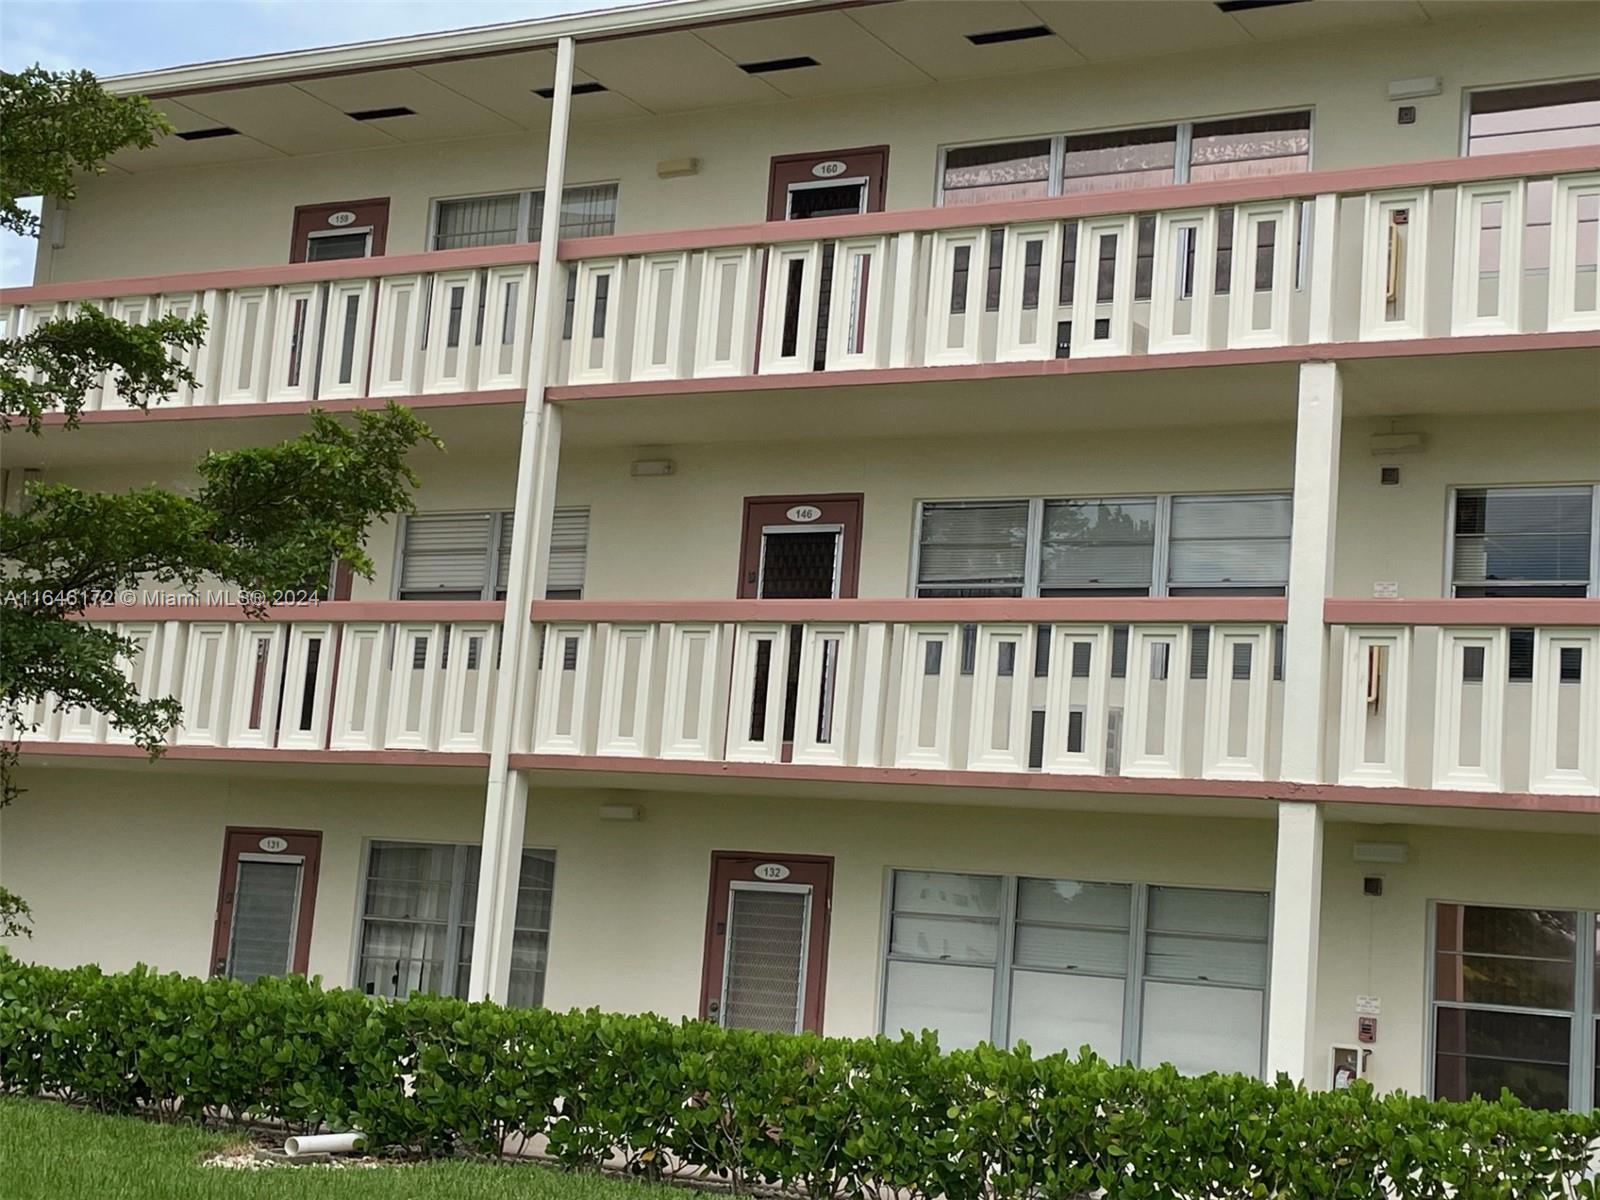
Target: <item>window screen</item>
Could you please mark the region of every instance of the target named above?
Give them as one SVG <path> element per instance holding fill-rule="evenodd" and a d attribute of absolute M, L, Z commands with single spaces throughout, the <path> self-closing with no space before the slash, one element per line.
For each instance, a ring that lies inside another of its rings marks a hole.
<path fill-rule="evenodd" d="M 1237 495 L 1229 496 L 1179 496 L 1172 499 L 1169 547 L 1169 595 L 1192 595 L 1215 591 L 1273 595 L 1283 594 L 1287 587 L 1290 549 L 1291 503 L 1288 495 L 1257 496 Z"/>
<path fill-rule="evenodd" d="M 358 984 L 368 995 L 397 998 L 419 992 L 466 997 L 473 952 L 472 932 L 480 854 L 477 846 L 378 842 L 370 847 L 361 926 Z M 530 1007 L 541 1003 L 547 964 L 554 868 L 553 851 L 530 849 L 523 852 L 513 944 L 509 1004 Z"/>
<path fill-rule="evenodd" d="M 1122 595 L 1145 595 L 1151 591 L 1155 548 L 1157 500 L 1153 498 L 1118 499 L 1054 500 L 1045 502 L 1040 563 L 1040 593 L 1044 595 L 1083 594 Z"/>
<path fill-rule="evenodd" d="M 521 193 L 438 201 L 433 248 L 439 250 L 512 243 L 518 240 L 518 222 L 521 209 Z"/>
<path fill-rule="evenodd" d="M 1494 1097 L 1507 1087 L 1528 1106 L 1563 1108 L 1582 1098 L 1574 1095 L 1574 1080 L 1586 1091 L 1589 1066 L 1572 1070 L 1572 1022 L 1594 1016 L 1578 1013 L 1577 968 L 1584 931 L 1593 923 L 1593 914 L 1452 904 L 1435 907 L 1435 954 L 1432 973 L 1434 1037 L 1433 1094 L 1440 1098 L 1465 1100 L 1475 1095 Z"/>
<path fill-rule="evenodd" d="M 1458 489 L 1455 494 L 1452 580 L 1456 597 L 1556 596 L 1581 598 L 1589 593 L 1594 566 L 1591 559 L 1595 488 L 1577 487 L 1488 488 Z"/>
<path fill-rule="evenodd" d="M 1046 197 L 1049 193 L 1052 141 L 1048 138 L 954 148 L 945 151 L 941 193 L 943 205 L 956 206 Z"/>
<path fill-rule="evenodd" d="M 921 510 L 917 595 L 930 596 L 973 597 L 988 596 L 1021 596 L 1026 568 L 1029 505 L 1025 500 L 988 503 L 926 503 Z"/>

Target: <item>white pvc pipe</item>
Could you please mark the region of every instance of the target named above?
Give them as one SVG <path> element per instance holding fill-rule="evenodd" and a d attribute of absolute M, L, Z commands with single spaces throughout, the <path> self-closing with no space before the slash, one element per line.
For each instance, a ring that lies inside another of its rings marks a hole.
<path fill-rule="evenodd" d="M 299 1136 L 293 1136 L 286 1139 L 284 1149 L 287 1157 L 295 1158 L 305 1154 L 326 1153 L 346 1153 L 364 1150 L 366 1146 L 366 1136 L 357 1130 L 345 1133 Z"/>

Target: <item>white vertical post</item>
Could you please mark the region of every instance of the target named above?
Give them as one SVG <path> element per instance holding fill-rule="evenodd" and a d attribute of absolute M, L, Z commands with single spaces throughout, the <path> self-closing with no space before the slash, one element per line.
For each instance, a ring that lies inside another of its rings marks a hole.
<path fill-rule="evenodd" d="M 521 728 L 521 714 L 536 648 L 531 633 L 531 599 L 541 593 L 547 566 L 555 470 L 559 455 L 559 419 L 545 403 L 545 387 L 551 370 L 554 323 L 560 285 L 558 241 L 575 49 L 572 37 L 559 39 L 545 179 L 545 193 L 531 338 L 531 357 L 520 442 L 513 533 L 502 634 L 502 665 L 496 683 L 469 997 L 504 1001 L 507 996 L 526 814 L 527 780 L 508 768 L 514 731 Z"/>
<path fill-rule="evenodd" d="M 1320 782 L 1327 679 L 1326 634 L 1322 608 L 1331 588 L 1340 450 L 1342 387 L 1337 364 L 1329 362 L 1302 363 L 1299 380 L 1291 548 L 1285 640 L 1283 727 L 1281 775 L 1285 781 Z"/>
<path fill-rule="evenodd" d="M 1314 782 L 1320 780 L 1328 669 L 1323 606 L 1331 585 L 1337 505 L 1342 399 L 1341 382 L 1336 363 L 1312 362 L 1300 367 L 1292 534 L 1285 649 L 1282 776 L 1287 781 Z M 1316 802 L 1279 801 L 1267 1039 L 1267 1075 L 1283 1072 L 1300 1081 L 1312 1074 L 1316 964 L 1319 940 L 1323 815 Z"/>
<path fill-rule="evenodd" d="M 890 305 L 890 327 L 888 349 L 888 365 L 892 368 L 912 366 L 913 340 L 918 303 L 917 268 L 918 235 L 913 231 L 904 231 L 896 235 L 894 258 L 894 277 Z"/>
<path fill-rule="evenodd" d="M 1310 296 L 1308 343 L 1328 343 L 1334 340 L 1335 269 L 1338 237 L 1338 220 L 1341 197 L 1336 193 L 1321 193 L 1313 201 L 1312 240 L 1307 284 Z"/>
<path fill-rule="evenodd" d="M 1267 1025 L 1267 1078 L 1283 1071 L 1296 1081 L 1316 1080 L 1315 1011 L 1320 913 L 1323 830 L 1323 814 L 1318 803 L 1305 801 L 1279 801 L 1271 947 L 1271 968 Z"/>

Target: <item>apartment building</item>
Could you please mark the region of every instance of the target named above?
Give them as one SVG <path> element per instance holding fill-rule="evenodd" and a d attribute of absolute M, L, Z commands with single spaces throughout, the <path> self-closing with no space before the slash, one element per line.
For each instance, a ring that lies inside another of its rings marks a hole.
<path fill-rule="evenodd" d="M 310 409 L 412 404 L 447 445 L 419 456 L 418 513 L 371 530 L 377 572 L 249 621 L 228 605 L 135 603 L 92 613 L 140 640 L 139 686 L 181 699 L 186 719 L 153 765 L 91 712 L 42 710 L 23 736 L 23 798 L 0 817 L 0 874 L 37 912 L 24 957 L 241 977 L 302 970 L 382 998 L 429 991 L 855 1036 L 934 1028 L 945 1046 L 1025 1041 L 1039 1052 L 1090 1045 L 1105 1057 L 1462 1096 L 1508 1088 L 1537 1106 L 1600 1104 L 1600 476 L 1600 87 L 1596 6 L 1541 2 L 672 0 L 665 4 L 157 71 L 112 83 L 156 98 L 178 133 L 45 206 L 35 284 L 0 296 L 8 332 L 92 302 L 128 319 L 205 311 L 212 334 L 191 362 L 204 385 L 142 414 L 102 387 L 78 430 L 4 437 L 7 504 L 32 477 L 106 488 L 187 481 L 204 451 L 293 435 Z"/>

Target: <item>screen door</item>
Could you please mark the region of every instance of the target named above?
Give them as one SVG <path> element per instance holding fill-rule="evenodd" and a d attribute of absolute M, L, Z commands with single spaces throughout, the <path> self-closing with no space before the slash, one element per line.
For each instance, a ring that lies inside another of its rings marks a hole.
<path fill-rule="evenodd" d="M 306 972 L 320 850 L 320 834 L 301 831 L 252 829 L 227 831 L 214 937 L 212 973 L 247 982 L 266 976 Z"/>
<path fill-rule="evenodd" d="M 727 1027 L 782 1032 L 821 1029 L 832 862 L 828 859 L 719 853 L 714 855 L 701 1016 Z"/>

